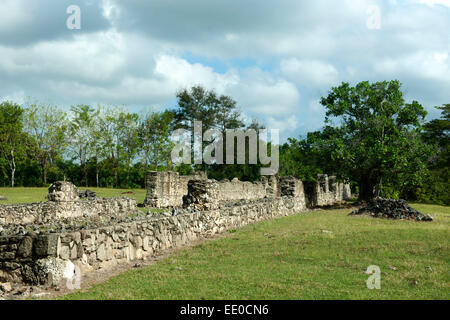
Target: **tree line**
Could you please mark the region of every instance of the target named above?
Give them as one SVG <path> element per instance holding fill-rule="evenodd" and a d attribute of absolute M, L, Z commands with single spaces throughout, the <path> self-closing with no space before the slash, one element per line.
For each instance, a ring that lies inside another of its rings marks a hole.
<path fill-rule="evenodd" d="M 254 121 L 248 126 L 244 125 L 241 112 L 232 98 L 198 86 L 177 92 L 177 108 L 161 111 L 129 112 L 123 107 L 114 107 L 82 105 L 72 106 L 68 112 L 51 104 L 45 104 L 30 100 L 22 105 L 7 101 L 0 104 L 0 186 L 45 186 L 56 180 L 67 180 L 82 186 L 87 186 L 122 188 L 144 188 L 145 172 L 149 170 L 174 170 L 186 175 L 194 170 L 207 170 L 210 176 L 219 179 L 235 176 L 244 180 L 257 180 L 257 168 L 250 165 L 233 165 L 224 169 L 224 165 L 182 165 L 176 166 L 171 163 L 171 151 L 174 145 L 170 138 L 173 131 L 181 128 L 192 129 L 194 120 L 202 121 L 204 131 L 214 128 L 219 130 L 245 128 L 263 128 Z"/>
<path fill-rule="evenodd" d="M 227 129 L 262 129 L 265 125 L 255 120 L 246 125 L 235 99 L 198 86 L 176 92 L 177 107 L 163 111 L 129 112 L 123 107 L 115 107 L 80 105 L 72 106 L 68 112 L 53 105 L 30 101 L 20 105 L 10 102 L 0 103 L 0 186 L 45 186 L 56 180 L 69 180 L 77 185 L 122 188 L 143 188 L 145 181 L 145 172 L 149 170 L 175 170 L 185 175 L 195 170 L 205 170 L 209 177 L 217 179 L 234 178 L 249 181 L 259 180 L 260 165 L 243 164 L 227 165 L 220 164 L 174 165 L 169 157 L 173 146 L 170 136 L 176 128 L 193 129 L 193 121 L 203 121 L 203 130 L 216 129 L 223 132 Z M 449 153 L 450 103 L 439 107 L 443 117 L 425 123 L 426 111 L 418 101 L 406 102 L 398 80 L 371 83 L 364 81 L 354 86 L 345 83 L 333 88 L 320 101 L 326 110 L 325 127 L 300 138 L 290 138 L 280 148 L 280 175 L 291 175 L 304 180 L 314 180 L 318 173 L 336 174 L 339 180 L 350 182 L 354 192 L 358 193 L 361 200 L 367 200 L 376 196 L 392 197 L 449 204 Z"/>

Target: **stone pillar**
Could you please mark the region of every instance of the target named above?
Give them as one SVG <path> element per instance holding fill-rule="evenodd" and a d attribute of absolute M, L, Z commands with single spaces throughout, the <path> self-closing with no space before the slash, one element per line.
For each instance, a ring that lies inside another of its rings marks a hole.
<path fill-rule="evenodd" d="M 343 199 L 346 200 L 350 200 L 352 197 L 351 191 L 350 184 L 347 183 L 343 185 Z"/>
<path fill-rule="evenodd" d="M 329 191 L 329 187 L 328 176 L 325 174 L 318 174 L 317 179 L 318 182 L 322 193 L 328 193 Z"/>
<path fill-rule="evenodd" d="M 73 184 L 69 182 L 63 181 L 57 181 L 50 186 L 48 190 L 49 192 L 47 197 L 49 201 L 58 202 L 67 202 L 76 201 L 79 199 L 78 195 L 78 191 L 77 187 Z"/>
<path fill-rule="evenodd" d="M 178 180 L 178 173 L 172 172 L 166 172 L 148 171 L 146 177 L 146 184 L 147 190 L 146 197 L 144 201 L 144 205 L 155 207 L 164 207 L 169 205 L 169 201 L 170 195 L 173 190 L 173 185 L 177 183 L 173 180 Z"/>
<path fill-rule="evenodd" d="M 187 195 L 183 196 L 183 207 L 195 207 L 203 210 L 214 209 L 218 207 L 219 201 L 219 184 L 214 180 L 189 180 L 188 185 L 188 191 Z"/>

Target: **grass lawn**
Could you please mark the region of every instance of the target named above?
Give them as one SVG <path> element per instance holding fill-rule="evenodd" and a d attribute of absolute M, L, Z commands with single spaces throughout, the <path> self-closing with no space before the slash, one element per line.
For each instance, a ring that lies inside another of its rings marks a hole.
<path fill-rule="evenodd" d="M 348 210 L 316 211 L 259 223 L 229 233 L 225 238 L 209 241 L 175 253 L 150 266 L 129 271 L 84 291 L 79 291 L 59 298 L 64 299 L 450 299 L 449 249 L 450 229 L 450 207 L 416 204 L 415 208 L 434 217 L 434 222 L 395 221 L 358 216 L 347 217 Z M 370 290 L 365 286 L 368 275 L 364 273 L 369 265 L 378 265 L 381 270 L 381 290 Z"/>
<path fill-rule="evenodd" d="M 48 188 L 42 187 L 38 188 L 18 187 L 14 188 L 4 187 L 0 189 L 0 195 L 5 196 L 9 201 L 0 201 L 0 204 L 27 203 L 43 201 L 47 201 Z M 81 191 L 87 189 L 91 190 L 96 192 L 98 197 L 104 197 L 108 198 L 113 197 L 125 196 L 136 199 L 138 203 L 143 203 L 146 194 L 146 190 L 142 189 L 118 189 L 102 188 L 88 187 L 90 188 L 79 187 L 78 189 Z M 133 194 L 121 194 L 129 191 L 135 192 Z"/>

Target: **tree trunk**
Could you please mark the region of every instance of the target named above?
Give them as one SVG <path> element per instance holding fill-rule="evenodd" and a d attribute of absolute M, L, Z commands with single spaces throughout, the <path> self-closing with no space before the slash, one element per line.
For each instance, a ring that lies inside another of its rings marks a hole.
<path fill-rule="evenodd" d="M 379 181 L 375 188 L 375 197 L 379 197 L 381 192 L 382 186 L 382 182 L 383 178 L 384 177 L 380 176 Z"/>
<path fill-rule="evenodd" d="M 129 160 L 127 166 L 127 179 L 126 177 L 127 182 L 127 186 L 129 189 L 130 185 L 130 164 L 131 160 Z"/>
<path fill-rule="evenodd" d="M 42 157 L 41 166 L 43 177 L 43 181 L 44 187 L 47 183 L 47 170 L 46 166 L 47 168 L 46 162 L 47 162 L 45 158 L 46 157 Z"/>
<path fill-rule="evenodd" d="M 98 189 L 99 185 L 99 173 L 98 162 L 98 158 L 97 155 L 95 159 L 96 173 L 96 186 Z"/>
<path fill-rule="evenodd" d="M 359 182 L 359 195 L 358 200 L 367 202 L 375 198 L 375 187 L 376 185 L 370 177 L 362 177 Z"/>
<path fill-rule="evenodd" d="M 14 187 L 15 181 L 15 167 L 12 171 L 11 178 L 11 186 Z"/>
<path fill-rule="evenodd" d="M 85 185 L 87 188 L 88 186 L 88 179 L 87 166 L 85 162 L 82 166 L 82 170 L 84 175 Z"/>
<path fill-rule="evenodd" d="M 14 155 L 14 151 L 12 149 L 11 151 L 11 160 L 12 158 L 11 167 L 11 186 L 14 187 L 15 181 L 15 175 L 16 167 Z"/>

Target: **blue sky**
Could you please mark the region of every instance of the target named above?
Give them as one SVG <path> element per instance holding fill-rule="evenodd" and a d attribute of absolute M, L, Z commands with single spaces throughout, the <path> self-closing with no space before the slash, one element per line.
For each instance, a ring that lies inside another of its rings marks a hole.
<path fill-rule="evenodd" d="M 268 127 L 281 129 L 281 138 L 296 137 L 323 126 L 324 110 L 318 101 L 330 88 L 344 81 L 354 84 L 363 80 L 371 81 L 400 79 L 407 100 L 418 100 L 429 112 L 429 119 L 439 115 L 434 106 L 450 102 L 450 0 L 343 0 L 339 1 L 257 0 L 238 1 L 188 0 L 142 0 L 2 0 L 0 4 L 0 100 L 12 100 L 22 104 L 29 97 L 67 107 L 74 104 L 126 105 L 132 112 L 150 107 L 157 111 L 175 105 L 175 94 L 177 90 L 199 84 L 234 98 L 247 119 L 257 118 Z M 74 4 L 81 8 L 81 30 L 70 30 L 66 27 L 67 7 Z"/>

